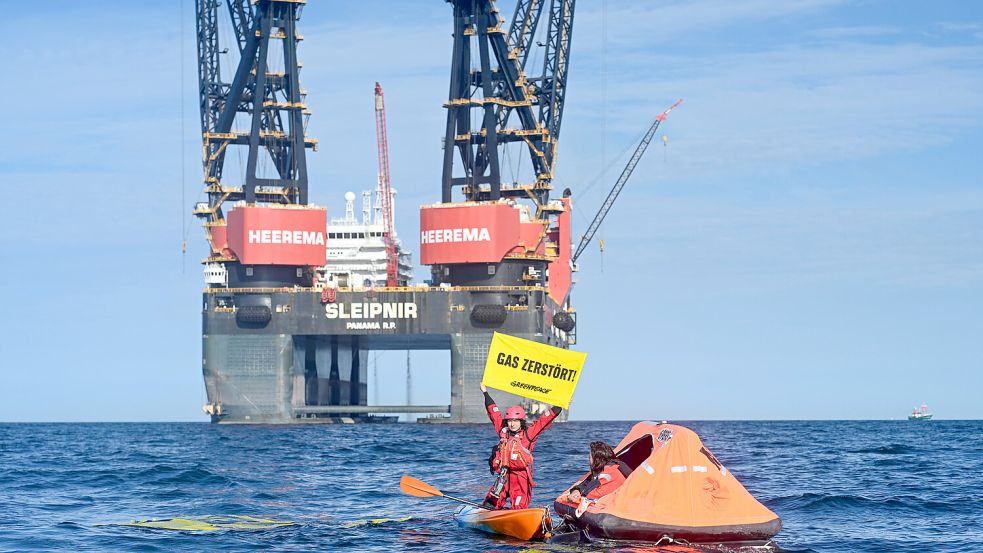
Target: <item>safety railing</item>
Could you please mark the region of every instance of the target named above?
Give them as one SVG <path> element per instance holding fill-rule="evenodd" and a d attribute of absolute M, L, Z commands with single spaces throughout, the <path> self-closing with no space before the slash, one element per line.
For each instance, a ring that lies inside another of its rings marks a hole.
<path fill-rule="evenodd" d="M 547 292 L 548 288 L 541 286 L 455 286 L 441 287 L 428 286 L 412 287 L 376 287 L 372 288 L 354 287 L 340 287 L 336 289 L 338 293 L 391 292 L 452 292 L 456 291 L 475 292 L 494 292 L 537 291 Z M 243 293 L 320 293 L 322 288 L 295 286 L 297 287 L 249 287 L 227 288 L 207 288 L 202 292 L 212 294 Z"/>

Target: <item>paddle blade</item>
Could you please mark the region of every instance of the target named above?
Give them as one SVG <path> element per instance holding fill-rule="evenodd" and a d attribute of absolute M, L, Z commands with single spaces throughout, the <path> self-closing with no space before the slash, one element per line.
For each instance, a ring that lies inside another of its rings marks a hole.
<path fill-rule="evenodd" d="M 406 494 L 417 497 L 437 497 L 445 495 L 441 491 L 419 480 L 408 475 L 403 475 L 400 481 L 400 489 Z"/>

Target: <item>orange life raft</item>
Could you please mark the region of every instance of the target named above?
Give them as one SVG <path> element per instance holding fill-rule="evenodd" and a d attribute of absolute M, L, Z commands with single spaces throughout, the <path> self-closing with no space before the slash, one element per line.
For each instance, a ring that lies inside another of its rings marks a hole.
<path fill-rule="evenodd" d="M 554 503 L 555 512 L 575 526 L 587 531 L 591 537 L 618 539 L 656 541 L 667 538 L 695 543 L 765 542 L 781 530 L 780 518 L 754 498 L 722 464 L 704 446 L 695 432 L 679 425 L 642 422 L 635 425 L 615 449 L 616 455 L 633 470 L 624 483 L 616 490 L 589 503 L 579 517 L 576 513 L 578 505 L 566 501 L 563 494 Z"/>

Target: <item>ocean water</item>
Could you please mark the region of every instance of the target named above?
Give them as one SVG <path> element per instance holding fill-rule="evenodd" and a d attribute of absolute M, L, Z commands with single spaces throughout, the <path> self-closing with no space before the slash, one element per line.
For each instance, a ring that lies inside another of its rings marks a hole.
<path fill-rule="evenodd" d="M 450 425 L 388 424 L 353 426 L 249 427 L 176 422 L 172 424 L 0 424 L 0 551 L 380 551 L 530 551 L 529 545 L 458 528 L 451 517 L 457 505 L 442 498 L 421 499 L 400 494 L 399 476 L 409 473 L 459 497 L 480 499 L 491 483 L 485 459 L 496 438 L 490 425 Z M 761 501 L 782 517 L 784 527 L 775 540 L 783 550 L 798 552 L 948 552 L 983 551 L 983 421 L 859 421 L 811 422 L 680 422 L 696 431 L 719 460 Z M 630 429 L 632 422 L 576 422 L 553 425 L 537 444 L 534 504 L 546 505 L 586 469 L 586 444 L 599 438 L 615 443 Z M 111 525 L 150 518 L 197 517 L 210 515 L 247 515 L 295 522 L 292 526 L 255 531 L 182 532 Z M 690 551 L 678 548 L 596 542 L 590 546 L 535 545 L 533 551 Z"/>

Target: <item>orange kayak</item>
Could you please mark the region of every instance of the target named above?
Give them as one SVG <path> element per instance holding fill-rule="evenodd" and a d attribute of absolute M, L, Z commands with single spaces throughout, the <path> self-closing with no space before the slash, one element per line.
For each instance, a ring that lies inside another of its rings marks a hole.
<path fill-rule="evenodd" d="M 545 528 L 549 527 L 550 519 L 546 508 L 534 508 L 511 510 L 490 510 L 468 506 L 464 506 L 453 516 L 461 527 L 476 529 L 484 532 L 508 536 L 523 540 L 541 539 L 545 537 Z"/>

